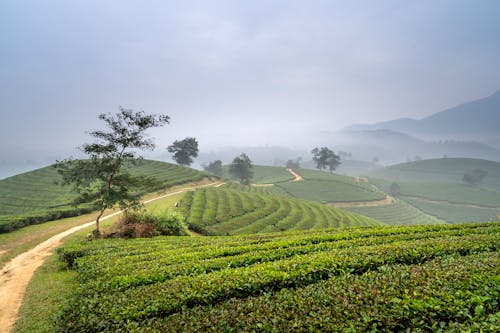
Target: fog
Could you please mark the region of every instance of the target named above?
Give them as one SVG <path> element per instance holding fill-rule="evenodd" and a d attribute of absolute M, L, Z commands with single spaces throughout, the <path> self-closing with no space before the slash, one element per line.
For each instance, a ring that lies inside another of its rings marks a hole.
<path fill-rule="evenodd" d="M 352 124 L 380 122 L 403 117 L 419 119 L 464 102 L 486 97 L 500 89 L 500 20 L 500 2 L 496 1 L 332 1 L 91 1 L 27 1 L 5 0 L 0 3 L 0 169 L 6 169 L 0 177 L 79 153 L 75 148 L 89 139 L 84 132 L 99 128 L 98 113 L 118 111 L 118 106 L 171 115 L 171 124 L 150 134 L 157 139 L 158 150 L 148 156 L 166 158 L 165 147 L 175 140 L 189 136 L 198 137 L 201 153 L 209 154 L 230 147 L 287 147 L 297 152 L 308 152 L 313 145 L 341 145 L 334 133 Z"/>

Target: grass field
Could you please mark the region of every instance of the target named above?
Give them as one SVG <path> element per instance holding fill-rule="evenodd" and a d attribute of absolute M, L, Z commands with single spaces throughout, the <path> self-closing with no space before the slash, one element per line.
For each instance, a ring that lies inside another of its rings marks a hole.
<path fill-rule="evenodd" d="M 162 237 L 132 240 L 106 240 L 70 244 L 60 252 L 61 258 L 77 270 L 78 286 L 67 300 L 55 324 L 58 332 L 115 332 L 119 331 L 168 332 L 291 331 L 438 331 L 476 331 L 493 332 L 499 324 L 500 257 L 498 251 L 500 243 L 500 223 L 459 225 L 336 229 L 226 237 Z"/>
<path fill-rule="evenodd" d="M 270 184 L 289 181 L 294 179 L 294 176 L 289 173 L 284 167 L 266 166 L 258 165 L 254 165 L 252 169 L 254 175 L 250 182 L 257 184 Z M 223 177 L 230 179 L 234 179 L 229 173 L 229 166 L 225 165 L 227 166 L 223 166 Z"/>
<path fill-rule="evenodd" d="M 0 180 L 0 232 L 7 232 L 28 225 L 80 214 L 92 211 L 92 206 L 84 204 L 76 208 L 70 204 L 75 196 L 70 187 L 63 187 L 55 183 L 61 179 L 55 169 L 50 166 Z M 153 189 L 136 189 L 137 192 L 147 192 L 157 190 L 161 187 L 168 187 L 186 182 L 199 180 L 205 177 L 204 173 L 188 168 L 158 161 L 142 160 L 130 170 L 135 175 L 155 177 L 160 181 L 160 185 Z"/>
<path fill-rule="evenodd" d="M 462 183 L 463 176 L 466 170 L 470 170 L 478 168 L 488 172 L 484 180 L 482 186 L 493 190 L 500 191 L 500 163 L 486 160 L 465 158 L 442 158 L 440 159 L 431 159 L 399 164 L 375 170 L 368 173 L 368 176 L 375 178 L 380 178 L 393 181 L 414 182 Z"/>
<path fill-rule="evenodd" d="M 365 182 L 356 181 L 355 178 L 333 174 L 325 172 L 306 169 L 300 169 L 296 171 L 305 179 L 299 182 L 288 182 L 276 184 L 292 196 L 299 198 L 326 203 L 336 202 L 371 201 L 384 199 L 386 195 L 381 191 Z"/>
<path fill-rule="evenodd" d="M 414 225 L 437 224 L 445 223 L 446 222 L 433 216 L 429 215 L 418 209 L 400 200 L 396 200 L 393 204 L 380 206 L 362 207 L 347 207 L 343 209 L 367 216 L 390 225 Z"/>
<path fill-rule="evenodd" d="M 189 228 L 206 235 L 218 235 L 237 234 L 318 228 L 323 228 L 349 226 L 369 226 L 380 225 L 381 223 L 372 219 L 344 211 L 318 203 L 277 195 L 269 195 L 257 192 L 258 188 L 253 191 L 246 192 L 223 187 L 200 189 L 193 192 L 188 192 L 181 201 L 179 210 L 186 218 Z"/>

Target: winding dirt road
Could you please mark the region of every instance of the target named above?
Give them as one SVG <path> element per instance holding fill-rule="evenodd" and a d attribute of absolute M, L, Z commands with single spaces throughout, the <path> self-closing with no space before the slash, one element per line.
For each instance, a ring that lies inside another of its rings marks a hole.
<path fill-rule="evenodd" d="M 290 181 L 291 182 L 302 181 L 303 179 L 303 177 L 295 172 L 290 168 L 288 168 L 287 171 L 293 175 L 296 178 Z"/>
<path fill-rule="evenodd" d="M 8 262 L 0 271 L 0 333 L 6 333 L 10 332 L 15 322 L 27 287 L 29 282 L 37 268 L 41 266 L 46 258 L 50 255 L 55 248 L 62 244 L 63 238 L 75 232 L 93 225 L 96 221 L 92 221 L 69 229 L 53 236 L 35 247 L 17 256 Z M 169 193 L 144 201 L 145 204 L 170 196 L 182 193 L 197 188 L 211 186 L 219 186 L 220 182 L 183 188 L 175 192 Z M 120 214 L 124 211 L 118 211 L 102 218 L 101 221 Z"/>

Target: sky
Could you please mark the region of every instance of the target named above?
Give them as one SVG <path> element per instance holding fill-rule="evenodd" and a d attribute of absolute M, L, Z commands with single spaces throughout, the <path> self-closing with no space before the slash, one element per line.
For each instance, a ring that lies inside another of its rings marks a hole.
<path fill-rule="evenodd" d="M 190 136 L 198 137 L 202 151 L 237 145 L 281 145 L 300 146 L 317 131 L 334 131 L 354 123 L 369 123 L 403 117 L 420 118 L 467 101 L 485 97 L 500 89 L 500 0 L 353 1 L 313 0 L 295 1 L 265 0 L 243 1 L 66 0 L 1 0 L 0 8 L 0 161 L 59 158 L 66 154 L 74 154 L 76 147 L 90 139 L 85 132 L 100 128 L 99 113 L 118 112 L 118 106 L 170 115 L 171 125 L 151 131 L 160 151 L 175 140 Z"/>

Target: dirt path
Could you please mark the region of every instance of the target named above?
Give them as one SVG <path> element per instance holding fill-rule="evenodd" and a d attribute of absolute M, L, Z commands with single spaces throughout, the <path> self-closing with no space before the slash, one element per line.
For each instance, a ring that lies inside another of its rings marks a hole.
<path fill-rule="evenodd" d="M 394 203 L 395 199 L 391 196 L 387 195 L 385 199 L 379 200 L 370 201 L 348 202 L 336 202 L 328 204 L 339 208 L 346 207 L 373 207 L 390 205 Z"/>
<path fill-rule="evenodd" d="M 28 284 L 36 269 L 42 265 L 46 257 L 50 255 L 55 248 L 62 244 L 63 238 L 75 232 L 93 225 L 96 221 L 92 221 L 72 228 L 53 236 L 35 247 L 17 256 L 7 263 L 0 271 L 0 293 L 1 297 L 0 308 L 0 333 L 9 333 L 16 320 L 19 309 L 22 303 L 23 297 Z M 169 193 L 144 201 L 144 203 L 148 203 L 170 196 L 182 193 L 197 188 L 211 186 L 216 186 L 220 183 L 212 183 L 203 185 L 183 188 L 177 191 Z M 118 211 L 102 218 L 101 221 L 123 213 Z"/>
<path fill-rule="evenodd" d="M 295 179 L 290 181 L 290 182 L 303 181 L 303 177 L 298 174 L 295 172 L 290 168 L 288 168 L 287 171 L 292 174 L 295 178 Z"/>

